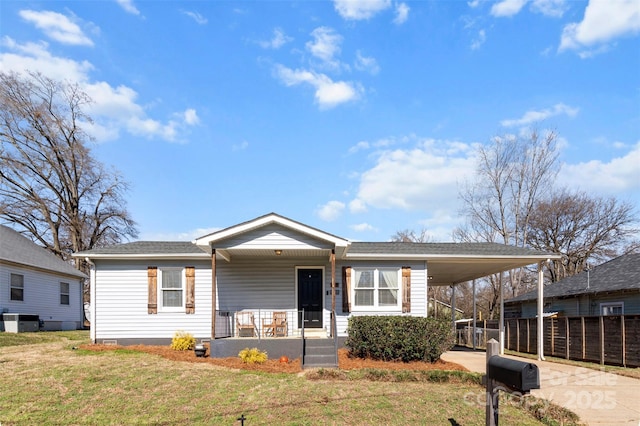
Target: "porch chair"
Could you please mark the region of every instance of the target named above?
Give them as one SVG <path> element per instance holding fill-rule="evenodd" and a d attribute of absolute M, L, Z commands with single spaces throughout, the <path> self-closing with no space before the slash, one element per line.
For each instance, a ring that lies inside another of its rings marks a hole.
<path fill-rule="evenodd" d="M 264 337 L 285 337 L 288 335 L 287 314 L 286 312 L 273 312 L 272 318 L 262 318 L 262 328 Z"/>
<path fill-rule="evenodd" d="M 254 316 L 253 312 L 239 311 L 235 313 L 236 319 L 236 329 L 237 337 L 255 337 L 257 334 L 257 328 L 255 324 Z"/>

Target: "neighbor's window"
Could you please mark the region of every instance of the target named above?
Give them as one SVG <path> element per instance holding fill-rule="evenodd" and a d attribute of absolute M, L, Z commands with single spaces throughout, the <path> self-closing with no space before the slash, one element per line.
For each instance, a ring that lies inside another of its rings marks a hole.
<path fill-rule="evenodd" d="M 167 311 L 175 311 L 184 309 L 184 299 L 183 295 L 184 291 L 183 284 L 183 269 L 173 268 L 169 269 L 160 269 L 161 281 L 160 302 L 159 304 L 161 309 Z"/>
<path fill-rule="evenodd" d="M 601 315 L 605 316 L 608 315 L 623 315 L 624 307 L 624 302 L 610 302 L 608 303 L 601 303 L 600 306 Z"/>
<path fill-rule="evenodd" d="M 68 305 L 70 304 L 69 283 L 64 282 L 60 282 L 60 304 L 63 305 Z"/>
<path fill-rule="evenodd" d="M 355 273 L 354 290 L 354 308 L 365 308 L 370 307 L 374 308 L 391 309 L 398 308 L 400 304 L 399 286 L 400 280 L 400 270 L 393 268 L 354 268 Z"/>
<path fill-rule="evenodd" d="M 24 301 L 24 276 L 22 275 L 12 273 L 10 277 L 10 301 Z"/>

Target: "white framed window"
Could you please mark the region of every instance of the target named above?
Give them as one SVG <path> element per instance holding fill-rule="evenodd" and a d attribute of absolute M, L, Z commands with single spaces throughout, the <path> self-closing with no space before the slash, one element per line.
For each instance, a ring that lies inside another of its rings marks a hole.
<path fill-rule="evenodd" d="M 389 310 L 389 311 L 401 309 L 402 298 L 400 293 L 401 271 L 399 268 L 353 268 L 354 274 L 353 297 L 353 310 Z"/>
<path fill-rule="evenodd" d="M 10 278 L 10 301 L 24 301 L 24 277 L 23 275 L 11 273 Z"/>
<path fill-rule="evenodd" d="M 69 283 L 65 282 L 60 282 L 60 304 L 63 305 L 69 305 L 70 303 L 70 288 Z"/>
<path fill-rule="evenodd" d="M 607 303 L 600 303 L 600 314 L 604 316 L 609 315 L 624 315 L 624 302 L 609 302 Z"/>
<path fill-rule="evenodd" d="M 182 268 L 163 268 L 159 270 L 159 277 L 160 287 L 158 305 L 159 310 L 167 312 L 180 312 L 185 310 L 184 283 L 184 272 Z"/>

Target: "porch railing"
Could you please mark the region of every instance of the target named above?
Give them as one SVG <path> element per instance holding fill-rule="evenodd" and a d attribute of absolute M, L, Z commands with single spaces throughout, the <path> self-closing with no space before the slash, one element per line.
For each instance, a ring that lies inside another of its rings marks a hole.
<path fill-rule="evenodd" d="M 215 324 L 215 338 L 243 337 L 250 337 L 259 339 L 275 337 L 304 337 L 304 322 L 299 320 L 304 317 L 304 310 L 252 309 L 239 309 L 235 310 L 217 310 Z M 285 330 L 274 330 L 273 326 L 274 312 L 284 312 L 286 315 L 286 326 Z M 252 319 L 252 323 L 246 322 Z M 243 324 L 239 324 L 241 320 Z"/>

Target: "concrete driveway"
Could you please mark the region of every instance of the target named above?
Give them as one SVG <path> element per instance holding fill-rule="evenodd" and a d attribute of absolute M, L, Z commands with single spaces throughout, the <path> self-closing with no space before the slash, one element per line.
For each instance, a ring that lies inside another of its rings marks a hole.
<path fill-rule="evenodd" d="M 506 357 L 536 364 L 540 372 L 541 389 L 532 391 L 532 395 L 551 401 L 572 411 L 579 415 L 582 420 L 591 426 L 599 425 L 627 425 L 640 426 L 640 380 L 596 370 L 545 361 L 538 361 L 520 357 L 505 355 Z M 443 360 L 460 364 L 471 371 L 485 373 L 486 367 L 486 355 L 484 351 L 475 351 L 463 348 L 457 348 L 442 355 Z M 481 402 L 482 396 L 474 398 Z"/>

